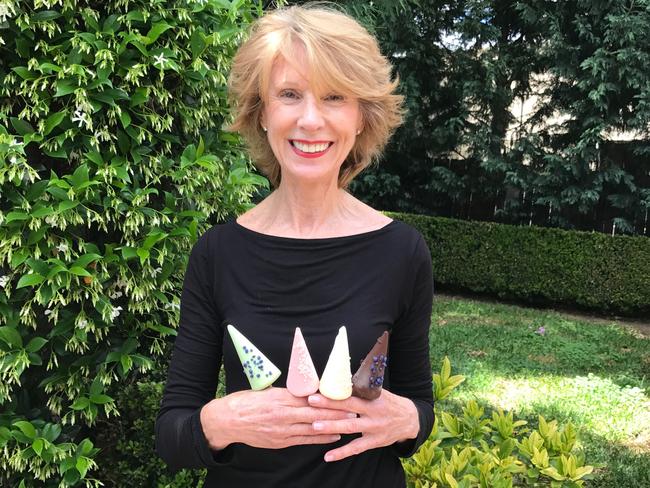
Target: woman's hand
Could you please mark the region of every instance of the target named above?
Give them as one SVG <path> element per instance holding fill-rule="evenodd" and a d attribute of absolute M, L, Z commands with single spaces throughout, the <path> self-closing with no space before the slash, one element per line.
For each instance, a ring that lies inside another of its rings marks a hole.
<path fill-rule="evenodd" d="M 308 397 L 309 404 L 315 407 L 358 413 L 360 417 L 337 420 L 322 418 L 315 421 L 313 425 L 314 431 L 323 434 L 346 434 L 361 433 L 362 436 L 339 448 L 329 451 L 325 455 L 325 462 L 337 461 L 347 457 L 361 453 L 367 450 L 390 445 L 397 442 L 415 438 L 419 431 L 419 421 L 417 409 L 411 400 L 391 393 L 383 388 L 379 398 L 372 400 L 368 400 L 352 397 L 345 400 L 331 400 L 319 394 L 315 394 Z"/>
<path fill-rule="evenodd" d="M 211 448 L 217 450 L 222 449 L 233 443 L 243 443 L 254 447 L 275 449 L 304 444 L 325 444 L 335 442 L 340 439 L 339 433 L 324 433 L 315 431 L 312 424 L 317 420 L 340 421 L 344 419 L 357 418 L 355 414 L 338 407 L 334 411 L 309 405 L 306 398 L 293 397 L 286 388 L 268 388 L 261 391 L 247 390 L 233 393 L 211 401 L 202 408 L 200 415 L 203 431 Z"/>

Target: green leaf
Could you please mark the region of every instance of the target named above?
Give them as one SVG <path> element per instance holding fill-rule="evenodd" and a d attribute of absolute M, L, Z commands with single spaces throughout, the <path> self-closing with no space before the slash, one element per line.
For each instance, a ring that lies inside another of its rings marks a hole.
<path fill-rule="evenodd" d="M 17 285 L 17 289 L 29 286 L 33 286 L 37 285 L 41 283 L 45 280 L 44 276 L 37 274 L 32 273 L 32 274 L 23 275 L 20 279 Z"/>
<path fill-rule="evenodd" d="M 132 360 L 130 356 L 125 354 L 120 357 L 120 362 L 125 373 L 129 371 L 131 369 L 132 365 Z"/>
<path fill-rule="evenodd" d="M 67 95 L 73 93 L 76 88 L 77 88 L 73 82 L 68 80 L 57 80 L 57 89 L 54 98 L 59 97 Z"/>
<path fill-rule="evenodd" d="M 195 29 L 190 39 L 190 45 L 193 59 L 195 59 L 201 55 L 207 46 L 204 40 L 204 34 L 201 29 Z"/>
<path fill-rule="evenodd" d="M 21 119 L 15 117 L 11 117 L 10 120 L 12 125 L 16 131 L 20 136 L 25 136 L 26 134 L 35 133 L 34 128 L 28 122 Z"/>
<path fill-rule="evenodd" d="M 89 462 L 87 458 L 85 457 L 79 457 L 76 462 L 76 468 L 82 478 L 84 478 L 87 472 L 89 466 Z"/>
<path fill-rule="evenodd" d="M 31 216 L 34 218 L 41 218 L 50 215 L 54 213 L 54 209 L 50 206 L 45 206 L 47 207 L 41 207 L 31 212 Z"/>
<path fill-rule="evenodd" d="M 4 447 L 8 441 L 12 438 L 11 433 L 11 432 L 7 427 L 1 426 L 0 427 L 0 448 Z"/>
<path fill-rule="evenodd" d="M 81 410 L 85 409 L 90 405 L 90 401 L 89 398 L 85 397 L 78 397 L 70 407 L 74 410 Z"/>
<path fill-rule="evenodd" d="M 0 340 L 4 341 L 9 346 L 17 349 L 22 348 L 23 342 L 22 338 L 19 333 L 15 328 L 8 326 L 0 326 Z"/>
<path fill-rule="evenodd" d="M 135 248 L 126 246 L 121 248 L 121 252 L 124 259 L 127 260 L 134 258 L 138 256 Z"/>
<path fill-rule="evenodd" d="M 146 39 L 143 40 L 144 44 L 147 45 L 154 43 L 159 37 L 163 33 L 169 29 L 174 27 L 164 22 L 155 23 L 146 35 Z"/>
<path fill-rule="evenodd" d="M 29 214 L 23 211 L 12 211 L 7 214 L 5 218 L 5 223 L 8 223 L 14 221 L 20 221 L 29 219 Z"/>
<path fill-rule="evenodd" d="M 42 430 L 42 436 L 47 440 L 52 443 L 58 438 L 61 433 L 61 429 L 60 425 L 48 423 Z"/>
<path fill-rule="evenodd" d="M 61 67 L 58 66 L 54 64 L 48 62 L 44 62 L 39 65 L 39 69 L 44 73 L 46 74 L 50 74 L 53 72 L 57 73 L 61 72 Z"/>
<path fill-rule="evenodd" d="M 18 74 L 22 79 L 27 80 L 33 80 L 37 78 L 37 75 L 25 67 L 21 66 L 17 66 L 19 67 L 13 67 L 12 70 Z"/>
<path fill-rule="evenodd" d="M 25 261 L 30 268 L 32 270 L 38 274 L 43 275 L 41 276 L 46 276 L 50 269 L 49 264 L 39 259 L 35 259 L 30 257 Z"/>
<path fill-rule="evenodd" d="M 75 275 L 80 276 L 92 276 L 92 274 L 85 269 L 78 266 L 73 266 L 69 268 L 69 272 Z"/>
<path fill-rule="evenodd" d="M 14 268 L 18 267 L 21 264 L 28 258 L 30 254 L 28 250 L 26 249 L 20 249 L 13 254 L 11 260 L 11 266 Z"/>
<path fill-rule="evenodd" d="M 91 402 L 92 402 L 96 404 L 105 404 L 114 402 L 113 398 L 107 395 L 103 394 L 94 394 L 96 395 L 91 395 L 90 398 Z"/>
<path fill-rule="evenodd" d="M 94 253 L 89 253 L 81 256 L 75 261 L 74 265 L 83 268 L 87 267 L 89 263 L 102 259 L 102 256 L 98 254 Z"/>
<path fill-rule="evenodd" d="M 40 350 L 48 341 L 48 340 L 42 337 L 34 337 L 34 338 L 30 340 L 30 341 L 25 348 L 25 350 L 29 352 L 34 353 Z"/>
<path fill-rule="evenodd" d="M 87 438 L 85 438 L 79 445 L 78 447 L 77 454 L 81 456 L 87 456 L 91 454 L 93 447 L 93 443 Z"/>
<path fill-rule="evenodd" d="M 46 10 L 44 11 L 40 11 L 34 14 L 30 15 L 30 20 L 37 22 L 50 21 L 58 18 L 61 16 L 61 12 L 50 10 Z"/>
<path fill-rule="evenodd" d="M 131 124 L 131 117 L 127 111 L 123 109 L 122 110 L 119 117 L 122 124 L 125 129 Z"/>
<path fill-rule="evenodd" d="M 131 97 L 130 102 L 130 107 L 135 107 L 144 103 L 148 100 L 147 89 L 143 87 L 138 87 L 135 91 Z"/>
<path fill-rule="evenodd" d="M 36 430 L 30 422 L 26 421 L 18 421 L 13 423 L 13 426 L 17 427 L 23 434 L 31 440 L 35 439 L 36 435 Z"/>
<path fill-rule="evenodd" d="M 144 22 L 144 17 L 141 11 L 137 10 L 138 11 L 132 11 L 127 14 L 126 19 L 129 21 L 135 21 Z"/>
<path fill-rule="evenodd" d="M 150 256 L 150 251 L 147 249 L 142 248 L 138 248 L 136 252 L 140 259 L 141 264 L 145 264 L 144 263 Z"/>
<path fill-rule="evenodd" d="M 127 170 L 125 166 L 115 166 L 111 165 L 113 168 L 116 174 L 123 182 L 127 183 L 131 183 L 131 180 Z"/>
<path fill-rule="evenodd" d="M 29 363 L 37 366 L 41 366 L 43 363 L 43 361 L 39 354 L 33 353 L 29 353 L 28 355 Z"/>
<path fill-rule="evenodd" d="M 92 398 L 92 395 L 95 395 L 100 394 L 103 390 L 104 387 L 101 381 L 99 376 L 96 376 L 92 383 L 90 387 L 90 392 Z"/>
<path fill-rule="evenodd" d="M 51 115 L 46 119 L 44 128 L 43 135 L 46 136 L 56 127 L 62 122 L 66 115 L 66 111 L 62 110 Z"/>
<path fill-rule="evenodd" d="M 44 442 L 42 438 L 36 438 L 32 444 L 33 449 L 39 457 L 40 457 L 44 444 Z"/>
<path fill-rule="evenodd" d="M 57 211 L 59 213 L 63 212 L 70 209 L 77 207 L 80 203 L 77 201 L 68 200 L 64 200 L 59 203 L 59 205 Z"/>
<path fill-rule="evenodd" d="M 81 185 L 89 180 L 89 172 L 87 164 L 82 164 L 77 167 L 72 175 L 66 175 L 65 177 L 71 184 L 77 190 Z"/>
<path fill-rule="evenodd" d="M 156 233 L 150 234 L 145 240 L 142 247 L 147 250 L 151 249 L 156 243 L 163 239 L 167 237 L 167 233 L 157 232 Z"/>
<path fill-rule="evenodd" d="M 104 165 L 104 161 L 100 153 L 96 151 L 91 151 L 84 154 L 86 158 L 94 163 L 99 166 L 103 166 Z"/>

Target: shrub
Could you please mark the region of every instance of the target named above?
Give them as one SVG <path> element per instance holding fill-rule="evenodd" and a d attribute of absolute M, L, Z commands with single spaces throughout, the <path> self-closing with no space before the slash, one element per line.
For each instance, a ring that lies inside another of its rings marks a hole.
<path fill-rule="evenodd" d="M 117 394 L 115 400 L 122 414 L 119 418 L 111 419 L 99 425 L 97 442 L 105 448 L 98 454 L 99 476 L 107 486 L 118 488 L 141 487 L 183 487 L 193 488 L 201 486 L 205 470 L 182 470 L 172 475 L 155 451 L 154 442 L 155 433 L 154 428 L 155 420 L 162 396 L 164 381 L 153 380 L 130 383 Z"/>
<path fill-rule="evenodd" d="M 521 227 L 485 222 L 471 222 L 444 218 L 407 214 L 391 214 L 396 218 L 412 224 L 422 232 L 431 249 L 436 283 L 447 288 L 489 293 L 504 298 L 539 304 L 565 304 L 595 310 L 641 316 L 650 312 L 650 241 L 647 237 L 609 236 L 603 234 L 534 227 Z"/>
<path fill-rule="evenodd" d="M 224 85 L 229 62 L 245 29 L 261 8 L 251 0 L 223 1 L 108 0 L 103 2 L 75 0 L 0 1 L 0 75 L 3 100 L 0 106 L 0 397 L 0 486 L 39 485 L 100 485 L 94 474 L 97 454 L 91 428 L 99 420 L 119 414 L 113 393 L 137 370 L 151 369 L 175 332 L 182 276 L 191 244 L 208 225 L 244 209 L 253 191 L 265 181 L 252 174 L 237 137 L 220 130 L 228 115 Z"/>
<path fill-rule="evenodd" d="M 472 400 L 462 407 L 462 416 L 438 410 L 433 431 L 428 440 L 412 458 L 403 461 L 409 486 L 417 488 L 509 488 L 515 486 L 549 486 L 553 488 L 577 488 L 583 486 L 585 480 L 590 478 L 593 467 L 585 465 L 584 455 L 577 448 L 576 432 L 571 422 L 562 428 L 557 426 L 557 421 L 548 422 L 540 415 L 538 429 L 527 428 L 525 420 L 515 420 L 512 413 L 505 413 L 499 409 L 487 416 L 484 409 Z M 437 401 L 445 399 L 453 389 L 465 379 L 461 376 L 451 376 L 451 364 L 445 357 L 440 373 L 434 374 L 435 396 Z"/>

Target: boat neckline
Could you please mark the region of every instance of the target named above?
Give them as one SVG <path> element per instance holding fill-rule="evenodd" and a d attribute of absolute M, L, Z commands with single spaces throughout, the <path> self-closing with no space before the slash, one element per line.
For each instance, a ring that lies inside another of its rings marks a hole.
<path fill-rule="evenodd" d="M 323 242 L 352 239 L 371 236 L 385 231 L 394 226 L 398 221 L 393 219 L 383 226 L 377 229 L 349 235 L 325 237 L 311 238 L 292 237 L 284 236 L 279 236 L 271 234 L 267 234 L 256 231 L 242 225 L 235 218 L 231 221 L 235 227 L 246 233 L 268 239 L 282 241 L 307 242 Z"/>

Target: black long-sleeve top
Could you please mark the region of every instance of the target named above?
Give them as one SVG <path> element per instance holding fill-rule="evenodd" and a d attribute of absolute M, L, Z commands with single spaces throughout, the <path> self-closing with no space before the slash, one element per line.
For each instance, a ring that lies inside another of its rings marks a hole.
<path fill-rule="evenodd" d="M 406 486 L 399 457 L 411 456 L 430 434 L 434 418 L 428 335 L 433 293 L 431 255 L 420 233 L 406 224 L 395 220 L 378 230 L 342 237 L 307 239 L 280 237 L 258 233 L 233 221 L 212 227 L 197 241 L 190 255 L 181 298 L 180 324 L 174 347 L 161 407 L 156 423 L 156 450 L 170 468 L 208 468 L 205 487 L 356 487 L 390 488 Z M 414 440 L 372 450 L 337 462 L 325 463 L 323 459 L 327 451 L 351 441 L 356 435 L 343 435 L 341 441 L 326 445 L 303 445 L 280 449 L 260 449 L 237 442 L 220 451 L 210 450 L 200 423 L 200 409 L 215 397 L 220 367 L 225 366 L 227 394 L 250 388 L 225 325 L 232 324 L 283 372 L 273 386 L 284 388 L 295 327 L 300 326 L 318 374 L 322 374 L 340 325 L 346 325 L 353 373 L 384 330 L 391 331 L 384 388 L 412 400 L 417 408 L 421 430 Z"/>

